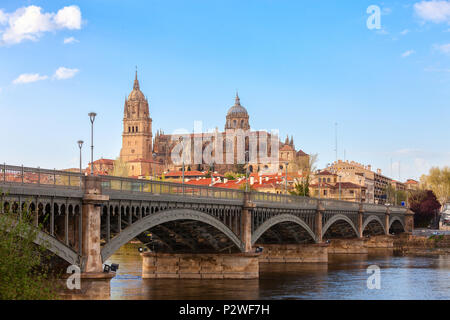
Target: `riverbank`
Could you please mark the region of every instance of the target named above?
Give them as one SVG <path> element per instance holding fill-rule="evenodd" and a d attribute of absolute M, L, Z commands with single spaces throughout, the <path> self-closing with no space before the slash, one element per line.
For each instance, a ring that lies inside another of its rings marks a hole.
<path fill-rule="evenodd" d="M 437 255 L 450 255 L 450 235 L 441 235 L 423 236 L 403 234 L 394 238 L 393 245 L 394 249 L 398 254 L 405 255 L 418 255 L 422 256 Z"/>

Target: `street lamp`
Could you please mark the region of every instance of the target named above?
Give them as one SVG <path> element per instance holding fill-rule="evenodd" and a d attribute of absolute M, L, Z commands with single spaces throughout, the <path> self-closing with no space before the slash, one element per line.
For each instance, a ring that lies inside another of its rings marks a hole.
<path fill-rule="evenodd" d="M 82 140 L 81 140 L 77 141 L 77 142 L 80 152 L 80 157 L 79 155 L 80 162 L 79 167 L 80 165 L 80 174 L 82 174 L 82 148 L 84 141 Z"/>
<path fill-rule="evenodd" d="M 214 176 L 213 178 L 214 168 L 214 163 L 212 160 L 210 164 L 211 178 L 211 186 L 213 186 L 214 182 Z"/>
<path fill-rule="evenodd" d="M 246 192 L 250 191 L 249 190 L 249 186 L 248 182 L 249 176 L 248 178 L 249 174 L 249 151 L 245 151 L 245 155 L 246 169 Z"/>
<path fill-rule="evenodd" d="M 290 163 L 286 162 L 285 163 L 285 194 L 287 194 L 287 184 L 288 186 L 287 178 L 288 180 L 287 174 L 288 164 Z"/>
<path fill-rule="evenodd" d="M 94 150 L 93 141 L 93 126 L 95 119 L 95 118 L 97 114 L 94 112 L 90 112 L 88 115 L 90 119 L 91 125 L 91 170 L 90 174 L 93 175 L 93 148 Z"/>
<path fill-rule="evenodd" d="M 339 200 L 341 200 L 341 188 L 342 178 L 339 174 L 338 178 L 339 182 Z"/>
<path fill-rule="evenodd" d="M 181 135 L 179 138 L 179 142 L 182 143 L 182 190 L 184 195 L 184 191 L 185 173 L 185 167 L 184 150 L 184 145 L 183 138 Z"/>

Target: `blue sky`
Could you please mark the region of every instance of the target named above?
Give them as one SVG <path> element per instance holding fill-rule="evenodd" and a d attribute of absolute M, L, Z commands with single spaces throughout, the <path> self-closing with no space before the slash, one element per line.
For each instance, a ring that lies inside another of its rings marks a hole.
<path fill-rule="evenodd" d="M 393 179 L 418 178 L 432 166 L 450 165 L 450 1 L 284 1 L 280 0 L 226 1 L 197 0 L 187 1 L 16 1 L 2 0 L 0 4 L 0 161 L 11 164 L 57 168 L 77 167 L 78 160 L 77 139 L 85 139 L 84 166 L 89 158 L 90 125 L 87 113 L 95 110 L 98 114 L 95 125 L 95 157 L 116 158 L 120 153 L 124 97 L 131 91 L 135 68 L 137 64 L 142 91 L 148 96 L 154 132 L 161 128 L 168 134 L 181 127 L 191 131 L 195 120 L 202 120 L 205 128 L 223 127 L 227 110 L 233 104 L 236 88 L 250 115 L 252 129 L 279 129 L 283 140 L 286 134 L 293 134 L 297 149 L 319 154 L 319 168 L 335 160 L 335 123 L 338 122 L 338 150 L 340 159 L 347 158 L 382 169 L 386 175 L 391 176 L 391 158 L 393 163 Z M 369 16 L 365 11 L 371 4 L 381 7 L 381 29 L 368 30 L 366 23 Z"/>

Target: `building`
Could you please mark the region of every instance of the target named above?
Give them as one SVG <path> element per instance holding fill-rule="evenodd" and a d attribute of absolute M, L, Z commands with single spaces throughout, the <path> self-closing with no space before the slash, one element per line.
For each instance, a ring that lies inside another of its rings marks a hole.
<path fill-rule="evenodd" d="M 300 150 L 295 150 L 293 136 L 282 144 L 278 136 L 264 131 L 251 131 L 250 118 L 245 107 L 241 105 L 240 98 L 236 92 L 235 103 L 229 109 L 225 118 L 224 132 L 197 132 L 183 135 L 165 134 L 163 130 L 157 130 L 154 138 L 152 132 L 152 119 L 150 115 L 148 98 L 142 93 L 136 71 L 132 92 L 125 99 L 124 108 L 122 146 L 119 159 L 127 164 L 129 175 L 138 177 L 168 174 L 173 171 L 180 171 L 184 164 L 186 171 L 207 171 L 212 169 L 221 174 L 230 171 L 237 172 L 245 170 L 246 165 L 251 173 L 270 174 L 291 170 L 297 170 L 299 163 L 309 163 L 309 155 Z M 205 154 L 209 154 L 213 160 L 208 161 L 204 159 Z M 196 157 L 195 151 L 200 149 L 200 161 Z M 174 161 L 173 155 L 178 157 L 180 161 Z"/>
<path fill-rule="evenodd" d="M 383 175 L 381 169 L 377 169 L 375 173 L 372 169 L 371 165 L 363 165 L 354 161 L 344 161 L 340 160 L 333 163 L 325 169 L 337 174 L 339 181 L 353 183 L 365 188 L 366 192 L 366 198 L 368 203 L 378 203 L 382 204 L 386 203 L 387 194 L 386 190 L 391 184 L 392 179 L 389 178 Z"/>
<path fill-rule="evenodd" d="M 411 191 L 419 190 L 420 188 L 420 183 L 417 181 L 412 179 L 408 179 L 405 183 L 406 190 Z"/>

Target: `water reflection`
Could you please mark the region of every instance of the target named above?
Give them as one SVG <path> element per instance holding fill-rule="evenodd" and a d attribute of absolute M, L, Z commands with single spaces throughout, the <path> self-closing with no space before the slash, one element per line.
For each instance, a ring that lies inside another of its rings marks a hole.
<path fill-rule="evenodd" d="M 450 299 L 450 256 L 425 257 L 397 256 L 390 250 L 372 250 L 367 254 L 330 255 L 329 263 L 293 264 L 260 264 L 260 279 L 252 280 L 213 280 L 141 279 L 141 259 L 135 247 L 126 245 L 106 263 L 120 263 L 119 273 L 111 282 L 111 299 L 254 299 Z M 369 265 L 378 265 L 381 270 L 381 290 L 370 290 L 366 287 L 369 275 L 366 271 Z"/>

